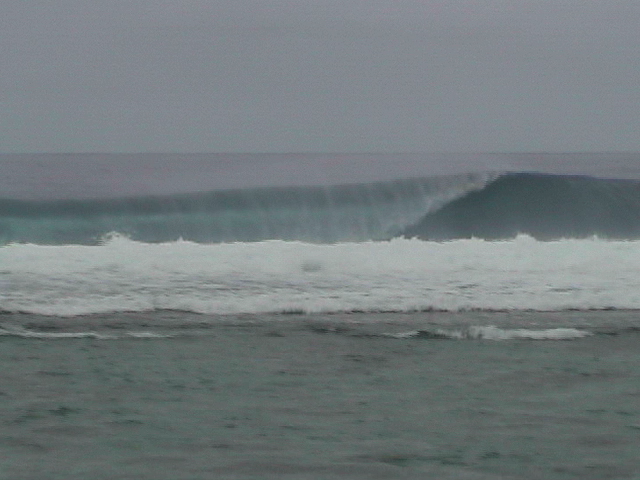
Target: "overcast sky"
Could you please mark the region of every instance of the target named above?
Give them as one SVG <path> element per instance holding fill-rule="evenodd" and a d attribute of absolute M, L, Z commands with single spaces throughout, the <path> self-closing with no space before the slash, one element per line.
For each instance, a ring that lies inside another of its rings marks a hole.
<path fill-rule="evenodd" d="M 16 0 L 0 1 L 0 152 L 267 152 L 640 151 L 640 0 Z"/>

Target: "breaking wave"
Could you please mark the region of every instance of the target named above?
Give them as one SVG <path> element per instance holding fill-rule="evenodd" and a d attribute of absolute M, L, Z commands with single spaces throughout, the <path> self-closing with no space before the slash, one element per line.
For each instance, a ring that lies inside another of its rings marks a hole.
<path fill-rule="evenodd" d="M 251 242 L 266 240 L 296 240 L 317 243 L 328 243 L 344 241 L 384 240 L 401 234 L 403 228 L 418 221 L 423 215 L 468 192 L 483 187 L 496 174 L 465 174 L 384 182 L 335 186 L 286 187 L 230 190 L 161 196 L 150 196 L 114 199 L 82 199 L 43 201 L 0 199 L 0 244 L 27 243 L 55 245 L 68 244 L 99 244 L 107 234 L 115 232 L 133 240 L 154 243 L 183 239 L 200 243 Z"/>
<path fill-rule="evenodd" d="M 27 243 L 52 245 L 73 244 L 100 244 L 112 231 L 136 241 L 155 243 L 182 239 L 202 243 L 253 242 L 268 240 L 302 241 L 316 243 L 357 242 L 388 239 L 405 236 L 438 241 L 473 237 L 489 240 L 513 238 L 522 233 L 539 240 L 597 237 L 608 239 L 640 239 L 640 180 L 612 180 L 589 177 L 530 173 L 484 173 L 422 178 L 373 183 L 323 187 L 286 187 L 219 191 L 163 196 L 152 196 L 112 199 L 82 199 L 43 201 L 0 199 L 0 244 Z"/>

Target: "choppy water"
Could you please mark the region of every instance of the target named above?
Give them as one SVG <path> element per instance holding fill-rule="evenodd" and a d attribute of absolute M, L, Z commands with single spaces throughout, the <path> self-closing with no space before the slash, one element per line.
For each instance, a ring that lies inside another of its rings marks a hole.
<path fill-rule="evenodd" d="M 173 312 L 114 314 L 67 318 L 4 314 L 5 325 L 0 334 L 1 388 L 0 475 L 8 478 L 66 480 L 133 478 L 143 480 L 204 479 L 412 479 L 416 478 L 505 480 L 636 479 L 639 472 L 640 392 L 637 313 L 617 310 L 604 312 L 491 312 L 387 314 L 212 316 Z M 557 324 L 573 326 L 559 330 Z"/>

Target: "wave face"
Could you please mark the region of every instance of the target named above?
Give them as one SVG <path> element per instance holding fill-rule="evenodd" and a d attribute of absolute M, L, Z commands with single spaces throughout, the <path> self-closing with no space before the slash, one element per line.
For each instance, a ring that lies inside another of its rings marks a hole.
<path fill-rule="evenodd" d="M 373 183 L 322 187 L 316 186 L 245 189 L 185 194 L 108 199 L 43 200 L 35 201 L 0 199 L 0 240 L 1 244 L 26 243 L 55 245 L 68 244 L 99 244 L 106 235 L 116 232 L 133 240 L 147 242 L 164 242 L 182 239 L 201 243 L 252 242 L 273 239 L 324 243 L 388 239 L 400 235 L 406 226 L 416 222 L 425 214 L 470 191 L 484 187 L 495 174 L 466 174 Z"/>
<path fill-rule="evenodd" d="M 583 238 L 593 236 L 615 239 L 640 239 L 640 181 L 630 180 L 610 180 L 581 176 L 568 176 L 519 173 L 502 175 L 481 190 L 471 192 L 450 202 L 437 211 L 427 213 L 418 223 L 405 229 L 404 236 L 433 240 L 445 240 L 476 237 L 489 240 L 512 238 L 519 234 L 526 234 L 540 240 L 549 240 L 563 238 Z"/>
<path fill-rule="evenodd" d="M 247 242 L 278 240 L 330 243 L 389 239 L 402 236 L 439 241 L 473 237 L 491 240 L 513 238 L 522 233 L 540 240 L 597 237 L 613 239 L 640 239 L 640 180 L 611 180 L 591 177 L 526 173 L 486 173 L 431 177 L 352 185 L 261 188 L 167 195 L 106 199 L 39 200 L 0 199 L 0 244 L 29 243 L 50 245 L 77 244 L 95 245 L 114 232 L 137 241 L 156 243 L 182 239 L 202 243 Z"/>

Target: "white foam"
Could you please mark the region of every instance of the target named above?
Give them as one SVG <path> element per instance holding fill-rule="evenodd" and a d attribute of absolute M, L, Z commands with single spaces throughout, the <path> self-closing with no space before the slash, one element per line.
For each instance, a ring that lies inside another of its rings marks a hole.
<path fill-rule="evenodd" d="M 119 338 L 117 336 L 101 334 L 94 332 L 43 332 L 33 331 L 17 327 L 12 328 L 0 328 L 0 336 L 9 336 L 36 339 L 68 339 L 89 338 L 103 340 Z"/>
<path fill-rule="evenodd" d="M 138 331 L 128 332 L 118 335 L 99 333 L 91 331 L 77 332 L 46 332 L 34 331 L 17 326 L 5 327 L 0 329 L 0 336 L 7 336 L 34 339 L 78 339 L 87 338 L 101 340 L 112 340 L 126 337 L 138 339 L 153 339 L 172 338 L 173 335 L 150 332 Z"/>
<path fill-rule="evenodd" d="M 462 330 L 447 330 L 443 329 L 425 330 L 416 330 L 391 334 L 384 334 L 384 336 L 401 339 L 421 338 L 440 339 L 454 339 L 458 340 L 465 339 L 494 340 L 498 341 L 522 339 L 533 340 L 572 340 L 591 336 L 592 332 L 570 328 L 557 328 L 540 330 L 522 329 L 503 329 L 492 326 L 473 326 Z"/>
<path fill-rule="evenodd" d="M 172 338 L 174 335 L 167 334 L 163 334 L 152 332 L 128 332 L 126 335 L 129 337 L 141 339 L 155 339 Z"/>
<path fill-rule="evenodd" d="M 475 239 L 439 243 L 405 239 L 382 242 L 347 243 L 328 245 L 278 241 L 205 245 L 183 241 L 161 244 L 144 244 L 115 235 L 99 246 L 57 246 L 11 245 L 0 248 L 0 310 L 67 316 L 96 313 L 169 309 L 216 314 L 279 312 L 397 311 L 495 309 L 561 310 L 566 309 L 640 309 L 640 241 L 570 240 L 540 242 L 526 236 L 507 241 L 492 242 Z"/>
<path fill-rule="evenodd" d="M 494 326 L 475 327 L 470 327 L 468 333 L 469 338 L 474 338 L 492 340 L 508 340 L 517 339 L 540 340 L 569 340 L 583 338 L 592 335 L 590 332 L 571 328 L 556 328 L 540 330 L 520 329 L 501 329 Z"/>

